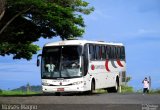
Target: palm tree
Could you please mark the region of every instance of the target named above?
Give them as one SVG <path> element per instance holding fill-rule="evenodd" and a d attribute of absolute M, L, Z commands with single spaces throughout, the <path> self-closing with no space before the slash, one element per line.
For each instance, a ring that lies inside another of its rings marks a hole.
<path fill-rule="evenodd" d="M 5 11 L 5 0 L 0 0 L 0 21 L 3 16 Z"/>

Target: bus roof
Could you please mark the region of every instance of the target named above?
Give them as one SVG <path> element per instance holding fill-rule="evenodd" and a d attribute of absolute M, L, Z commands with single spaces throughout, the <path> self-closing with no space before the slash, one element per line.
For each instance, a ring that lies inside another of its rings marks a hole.
<path fill-rule="evenodd" d="M 81 40 L 65 40 L 63 41 L 53 42 L 45 44 L 44 46 L 53 46 L 66 45 L 83 45 L 87 43 L 98 44 L 112 45 L 123 46 L 123 44 L 121 43 L 105 42 L 101 41 L 95 41 Z"/>

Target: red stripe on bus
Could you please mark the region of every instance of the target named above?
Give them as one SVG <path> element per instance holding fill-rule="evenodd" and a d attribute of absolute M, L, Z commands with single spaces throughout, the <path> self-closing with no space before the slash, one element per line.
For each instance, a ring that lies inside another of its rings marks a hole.
<path fill-rule="evenodd" d="M 124 67 L 119 59 L 118 61 L 117 59 L 117 63 L 120 67 Z"/>
<path fill-rule="evenodd" d="M 109 72 L 110 71 L 108 66 L 109 60 L 106 60 L 105 65 L 107 71 Z"/>

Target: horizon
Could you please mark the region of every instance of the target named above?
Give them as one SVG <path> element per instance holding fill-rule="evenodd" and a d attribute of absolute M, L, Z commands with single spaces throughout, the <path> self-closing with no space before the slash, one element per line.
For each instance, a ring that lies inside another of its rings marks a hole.
<path fill-rule="evenodd" d="M 84 16 L 84 21 L 86 25 L 85 30 L 85 34 L 83 35 L 83 39 L 94 41 L 98 41 L 100 40 L 108 42 L 122 42 L 125 46 L 126 54 L 126 58 L 127 76 L 133 77 L 129 83 L 129 86 L 132 86 L 136 91 L 143 88 L 142 84 L 142 80 L 146 77 L 151 77 L 152 81 L 152 89 L 156 89 L 160 88 L 160 82 L 159 75 L 160 69 L 159 65 L 160 59 L 159 60 L 160 52 L 160 20 L 159 22 L 160 14 L 160 0 L 129 0 L 131 1 L 125 0 L 104 0 L 98 1 L 94 0 L 86 0 L 91 6 L 95 7 L 95 11 L 89 15 Z M 36 66 L 36 57 L 38 54 L 33 55 L 33 59 L 29 61 L 23 59 L 17 60 L 13 60 L 11 56 L 0 56 L 0 88 L 5 90 L 14 88 L 19 87 L 22 85 L 26 85 L 28 82 L 32 85 L 41 85 L 41 81 L 40 68 Z M 58 41 L 61 39 L 58 37 L 52 39 L 39 39 L 39 41 L 34 43 L 37 44 L 42 48 L 45 43 Z M 41 51 L 37 52 L 41 54 Z"/>

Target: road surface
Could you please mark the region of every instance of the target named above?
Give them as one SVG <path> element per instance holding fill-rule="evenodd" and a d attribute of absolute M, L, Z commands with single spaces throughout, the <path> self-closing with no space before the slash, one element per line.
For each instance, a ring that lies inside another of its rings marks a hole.
<path fill-rule="evenodd" d="M 67 95 L 58 96 L 50 95 L 45 95 L 25 96 L 14 96 L 0 97 L 0 102 L 1 106 L 0 109 L 4 109 L 10 105 L 15 104 L 20 108 L 16 108 L 18 109 L 25 109 L 27 108 L 21 108 L 21 106 L 34 105 L 38 107 L 33 109 L 38 109 L 57 110 L 67 110 L 65 109 L 72 110 L 100 110 L 98 109 L 104 110 L 108 109 L 113 110 L 160 110 L 160 95 L 158 94 L 144 94 L 146 95 L 140 94 L 125 94 L 113 93 L 111 94 L 104 94 L 84 95 L 79 94 Z M 29 107 L 28 109 L 26 110 L 29 110 Z"/>

